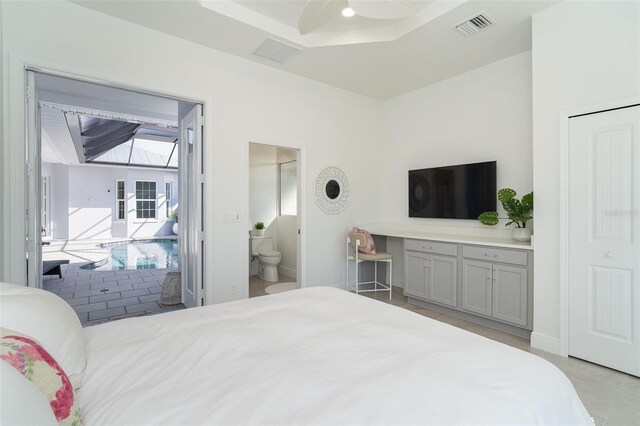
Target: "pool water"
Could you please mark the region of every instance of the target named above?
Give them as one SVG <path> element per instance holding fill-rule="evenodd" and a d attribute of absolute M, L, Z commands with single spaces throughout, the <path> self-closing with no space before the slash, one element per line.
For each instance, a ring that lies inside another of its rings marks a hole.
<path fill-rule="evenodd" d="M 156 269 L 178 268 L 179 263 L 178 240 L 138 240 L 134 241 L 101 244 L 100 247 L 108 249 L 109 253 L 106 259 L 86 265 L 81 268 L 100 271 L 119 270 Z"/>

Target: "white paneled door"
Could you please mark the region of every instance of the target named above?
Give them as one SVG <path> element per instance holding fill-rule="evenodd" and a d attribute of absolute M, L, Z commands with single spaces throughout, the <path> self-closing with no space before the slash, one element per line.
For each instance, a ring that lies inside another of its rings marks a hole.
<path fill-rule="evenodd" d="M 204 292 L 202 288 L 203 274 L 204 230 L 203 226 L 204 222 L 203 212 L 204 182 L 202 155 L 203 128 L 202 105 L 197 104 L 185 116 L 180 118 L 179 125 L 180 138 L 179 143 L 179 181 L 180 185 L 179 222 L 179 232 L 180 262 L 183 303 L 188 307 L 200 306 L 204 304 Z"/>
<path fill-rule="evenodd" d="M 569 135 L 569 355 L 640 376 L 640 105 L 621 109 L 570 118 Z"/>

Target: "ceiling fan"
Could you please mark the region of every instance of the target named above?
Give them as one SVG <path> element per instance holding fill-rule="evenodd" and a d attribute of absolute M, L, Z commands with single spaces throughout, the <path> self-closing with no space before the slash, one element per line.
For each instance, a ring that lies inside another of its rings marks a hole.
<path fill-rule="evenodd" d="M 424 2 L 413 0 L 307 0 L 298 22 L 298 27 L 300 34 L 308 34 L 332 19 L 340 15 L 346 8 L 350 8 L 355 15 L 374 19 L 394 19 L 405 18 L 414 15 L 424 6 Z M 348 13 L 344 16 L 349 16 Z"/>

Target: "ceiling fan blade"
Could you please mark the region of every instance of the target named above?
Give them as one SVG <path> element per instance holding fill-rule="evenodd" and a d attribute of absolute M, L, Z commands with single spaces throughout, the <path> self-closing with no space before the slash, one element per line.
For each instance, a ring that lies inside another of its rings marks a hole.
<path fill-rule="evenodd" d="M 405 18 L 415 14 L 426 5 L 426 3 L 414 0 L 348 0 L 349 6 L 355 11 L 357 15 L 369 18 L 378 19 L 392 19 Z"/>
<path fill-rule="evenodd" d="M 298 27 L 300 34 L 307 34 L 318 28 L 330 20 L 339 16 L 342 9 L 348 5 L 344 0 L 308 0 L 299 18 Z"/>

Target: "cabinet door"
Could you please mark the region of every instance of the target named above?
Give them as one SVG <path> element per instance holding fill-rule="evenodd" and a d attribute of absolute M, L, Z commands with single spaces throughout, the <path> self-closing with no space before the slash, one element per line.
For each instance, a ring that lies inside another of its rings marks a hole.
<path fill-rule="evenodd" d="M 427 288 L 426 284 L 427 276 L 427 257 L 426 255 L 408 251 L 405 251 L 405 284 L 404 293 L 408 295 L 423 298 L 427 298 Z"/>
<path fill-rule="evenodd" d="M 490 263 L 466 260 L 463 260 L 462 300 L 462 309 L 467 311 L 484 315 L 491 316 L 492 312 L 492 264 Z"/>
<path fill-rule="evenodd" d="M 452 257 L 433 255 L 429 255 L 428 296 L 428 300 L 453 307 L 457 307 L 457 259 Z"/>
<path fill-rule="evenodd" d="M 492 316 L 497 319 L 523 326 L 527 325 L 528 312 L 527 311 L 527 289 L 528 285 L 527 280 L 527 269 L 502 265 L 493 264 L 493 307 Z"/>

